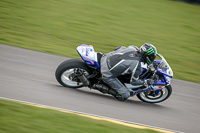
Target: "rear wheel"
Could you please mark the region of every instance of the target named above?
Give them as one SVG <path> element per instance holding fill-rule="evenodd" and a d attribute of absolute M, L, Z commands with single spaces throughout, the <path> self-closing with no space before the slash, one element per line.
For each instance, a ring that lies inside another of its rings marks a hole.
<path fill-rule="evenodd" d="M 66 87 L 75 88 L 79 88 L 83 86 L 83 85 L 80 81 L 78 77 L 77 77 L 75 73 L 79 68 L 79 71 L 82 71 L 85 75 L 86 76 L 92 73 L 91 72 L 90 70 L 85 63 L 86 62 L 84 62 L 80 59 L 71 59 L 66 61 L 65 61 L 58 66 L 55 73 L 56 78 L 58 82 L 62 85 Z"/>
<path fill-rule="evenodd" d="M 158 103 L 163 101 L 167 99 L 168 99 L 172 92 L 172 88 L 171 85 L 167 85 L 169 86 L 166 86 L 162 89 L 158 91 L 158 94 L 154 94 L 156 93 L 155 91 L 145 92 L 144 92 L 137 94 L 137 96 L 141 101 L 149 103 Z"/>

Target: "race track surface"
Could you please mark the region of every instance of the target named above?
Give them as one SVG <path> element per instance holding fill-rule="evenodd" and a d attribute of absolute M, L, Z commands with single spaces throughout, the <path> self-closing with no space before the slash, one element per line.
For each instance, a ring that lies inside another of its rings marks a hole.
<path fill-rule="evenodd" d="M 88 88 L 72 89 L 63 87 L 59 85 L 55 78 L 54 73 L 58 65 L 69 58 L 49 54 L 18 48 L 0 44 L 0 97 L 4 97 L 51 106 L 93 114 L 117 119 L 149 125 L 188 133 L 199 133 L 200 131 L 200 91 L 200 84 L 192 83 L 174 79 L 172 82 L 173 92 L 171 97 L 166 101 L 156 104 L 150 104 L 142 102 L 135 97 L 133 97 L 124 102 L 117 101 L 112 96 L 103 94 L 97 91 Z"/>

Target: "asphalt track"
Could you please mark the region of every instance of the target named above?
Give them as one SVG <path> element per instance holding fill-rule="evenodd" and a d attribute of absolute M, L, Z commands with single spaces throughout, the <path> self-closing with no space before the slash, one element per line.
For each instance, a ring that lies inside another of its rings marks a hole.
<path fill-rule="evenodd" d="M 136 96 L 124 102 L 117 101 L 112 96 L 106 95 L 94 90 L 90 90 L 87 88 L 73 89 L 62 87 L 56 80 L 54 74 L 56 68 L 60 63 L 69 58 L 23 49 L 0 44 L 0 97 L 4 97 L 14 99 L 36 103 L 55 107 L 77 111 L 121 120 L 164 128 L 187 133 L 200 133 L 200 96 L 199 98 L 200 90 L 200 84 L 193 83 L 174 79 L 172 82 L 173 92 L 172 96 L 167 100 L 161 103 L 155 104 L 150 104 L 139 101 Z"/>

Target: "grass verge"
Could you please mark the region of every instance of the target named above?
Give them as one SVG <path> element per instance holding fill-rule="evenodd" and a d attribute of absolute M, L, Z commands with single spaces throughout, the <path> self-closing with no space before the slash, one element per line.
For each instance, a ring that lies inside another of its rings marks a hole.
<path fill-rule="evenodd" d="M 104 53 L 109 52 L 118 46 L 125 45 L 123 46 L 134 45 L 141 46 L 143 43 L 148 42 L 154 44 L 157 48 L 159 53 L 163 54 L 169 62 L 174 72 L 174 77 L 180 79 L 196 82 L 200 83 L 200 53 L 200 24 L 200 7 L 197 5 L 193 5 L 170 0 L 103 0 L 47 0 L 43 1 L 39 0 L 30 1 L 24 0 L 17 1 L 13 0 L 0 0 L 0 43 L 46 52 L 65 56 L 79 58 L 75 48 L 82 43 L 94 45 L 95 49 Z"/>
<path fill-rule="evenodd" d="M 49 109 L 40 108 L 32 106 L 26 105 L 11 101 L 0 99 L 0 132 L 3 133 L 36 133 L 40 132 L 45 133 L 103 133 L 101 132 L 108 133 L 117 133 L 115 132 L 124 133 L 156 133 L 158 132 L 148 129 L 138 129 L 115 124 L 101 120 L 96 120 L 80 116 L 74 114 L 66 113 Z"/>

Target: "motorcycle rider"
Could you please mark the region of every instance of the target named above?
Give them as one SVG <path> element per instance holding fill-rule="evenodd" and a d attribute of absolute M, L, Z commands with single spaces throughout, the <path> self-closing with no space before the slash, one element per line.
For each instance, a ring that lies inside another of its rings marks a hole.
<path fill-rule="evenodd" d="M 152 79 L 142 80 L 139 79 L 139 75 L 141 74 L 142 70 L 141 66 L 141 62 L 147 63 L 149 65 L 153 62 L 156 57 L 157 52 L 156 47 L 149 43 L 145 43 L 139 48 L 135 46 L 124 47 L 124 46 L 116 48 L 115 50 L 111 52 L 104 55 L 101 59 L 101 70 L 102 78 L 103 82 L 116 91 L 115 93 L 109 92 L 114 96 L 118 99 L 118 100 L 123 101 L 127 99 L 134 94 L 133 90 L 130 90 L 123 85 L 117 78 L 119 76 L 126 73 L 131 73 L 131 79 L 130 83 L 133 85 L 150 85 L 154 82 L 153 81 Z M 101 87 L 103 86 L 99 85 L 96 85 L 95 84 L 96 88 Z M 107 87 L 102 87 L 105 88 Z"/>

